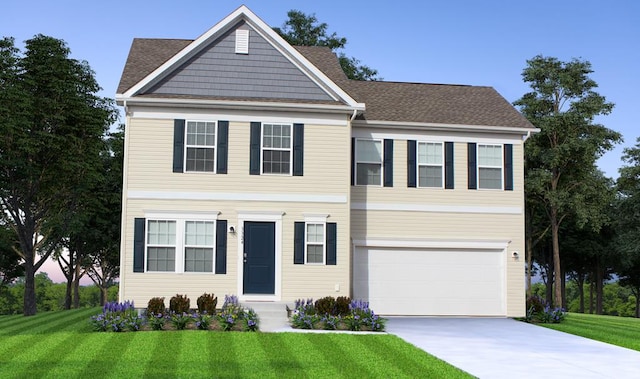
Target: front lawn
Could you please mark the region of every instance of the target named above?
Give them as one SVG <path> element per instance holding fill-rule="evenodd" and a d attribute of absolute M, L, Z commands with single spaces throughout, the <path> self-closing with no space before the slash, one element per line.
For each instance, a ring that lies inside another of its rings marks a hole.
<path fill-rule="evenodd" d="M 564 321 L 559 324 L 538 324 L 541 326 L 560 331 L 604 342 L 631 349 L 640 351 L 640 319 L 612 316 L 608 316 L 574 313 L 569 313 Z"/>
<path fill-rule="evenodd" d="M 0 316 L 0 377 L 47 377 L 84 378 L 121 377 L 256 378 L 306 377 L 310 378 L 397 377 L 467 378 L 471 376 L 435 358 L 394 336 L 388 335 L 319 334 L 305 333 L 253 333 L 201 331 L 197 330 L 112 333 L 91 332 L 89 317 L 100 312 L 99 308 L 43 313 L 32 317 L 14 316 Z"/>

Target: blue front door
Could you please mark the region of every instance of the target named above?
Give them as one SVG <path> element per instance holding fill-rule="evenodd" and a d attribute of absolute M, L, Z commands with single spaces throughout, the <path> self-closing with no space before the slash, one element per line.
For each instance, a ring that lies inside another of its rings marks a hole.
<path fill-rule="evenodd" d="M 275 294 L 275 222 L 245 222 L 244 227 L 243 276 L 243 294 Z"/>

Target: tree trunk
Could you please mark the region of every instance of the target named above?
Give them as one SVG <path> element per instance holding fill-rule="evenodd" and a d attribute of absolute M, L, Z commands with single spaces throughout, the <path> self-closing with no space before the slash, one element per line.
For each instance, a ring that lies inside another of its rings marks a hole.
<path fill-rule="evenodd" d="M 601 315 L 603 314 L 603 270 L 599 259 L 596 268 L 597 272 L 596 273 L 596 314 Z"/>
<path fill-rule="evenodd" d="M 64 309 L 67 310 L 71 309 L 72 299 L 72 286 L 73 282 L 71 278 L 72 277 L 67 277 L 66 289 L 65 294 Z"/>
<path fill-rule="evenodd" d="M 545 289 L 546 299 L 545 299 L 547 304 L 552 304 L 553 294 L 553 281 L 554 283 L 553 271 L 549 270 L 548 269 L 547 281 Z"/>
<path fill-rule="evenodd" d="M 526 274 L 526 296 L 527 298 L 531 297 L 532 293 L 532 269 L 533 259 L 532 261 L 533 247 L 532 248 L 533 239 L 529 232 L 526 238 L 526 263 L 527 267 Z"/>
<path fill-rule="evenodd" d="M 589 285 L 589 314 L 593 314 L 593 303 L 594 305 L 593 299 L 593 295 L 594 293 L 593 286 L 594 288 L 593 277 L 592 280 Z"/>
<path fill-rule="evenodd" d="M 81 277 L 80 272 L 80 267 L 79 263 L 80 261 L 79 259 L 75 262 L 78 262 L 74 268 L 74 279 L 73 288 L 74 292 L 73 301 L 73 305 L 74 309 L 78 309 L 79 307 L 79 282 Z"/>
<path fill-rule="evenodd" d="M 636 318 L 640 318 L 640 287 L 637 287 L 635 293 L 636 298 L 635 311 L 635 316 Z"/>
<path fill-rule="evenodd" d="M 100 298 L 101 306 L 103 306 L 106 304 L 108 295 L 108 289 L 105 285 L 105 287 L 101 286 L 100 289 Z"/>
<path fill-rule="evenodd" d="M 36 298 L 35 289 L 35 269 L 33 259 L 25 259 L 25 283 L 23 311 L 24 316 L 32 316 L 36 314 L 37 310 Z"/>
<path fill-rule="evenodd" d="M 585 308 L 584 307 L 584 275 L 578 274 L 576 280 L 577 285 L 579 294 L 579 313 L 584 313 Z"/>
<path fill-rule="evenodd" d="M 559 235 L 559 222 L 556 208 L 552 206 L 551 213 L 552 241 L 553 254 L 554 274 L 554 294 L 553 305 L 556 307 L 561 307 L 563 302 L 562 290 L 561 285 L 561 274 L 562 276 L 560 260 Z"/>
<path fill-rule="evenodd" d="M 567 309 L 566 290 L 566 274 L 563 268 L 562 270 L 561 282 L 562 302 L 562 308 L 566 310 Z"/>

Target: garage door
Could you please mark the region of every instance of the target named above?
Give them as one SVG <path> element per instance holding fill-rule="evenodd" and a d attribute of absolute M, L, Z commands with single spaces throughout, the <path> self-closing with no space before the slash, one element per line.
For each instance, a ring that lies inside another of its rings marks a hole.
<path fill-rule="evenodd" d="M 417 249 L 370 248 L 361 247 L 356 250 L 353 269 L 354 281 L 354 298 L 368 300 L 372 309 L 381 315 L 438 315 L 461 316 L 502 316 L 506 315 L 505 298 L 505 289 L 504 252 L 500 250 Z"/>

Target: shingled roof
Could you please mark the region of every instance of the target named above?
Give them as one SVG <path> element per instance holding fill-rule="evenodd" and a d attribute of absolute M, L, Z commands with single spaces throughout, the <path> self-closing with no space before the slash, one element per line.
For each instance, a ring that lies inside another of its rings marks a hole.
<path fill-rule="evenodd" d="M 513 127 L 534 129 L 533 125 L 524 117 L 492 87 L 379 81 L 355 81 L 347 78 L 340 66 L 336 55 L 327 47 L 294 46 L 294 48 L 354 99 L 366 104 L 366 111 L 358 116 L 358 120 L 422 123 Z M 124 93 L 192 42 L 192 40 L 164 39 L 141 39 L 137 38 L 133 41 L 118 89 L 118 93 Z"/>

